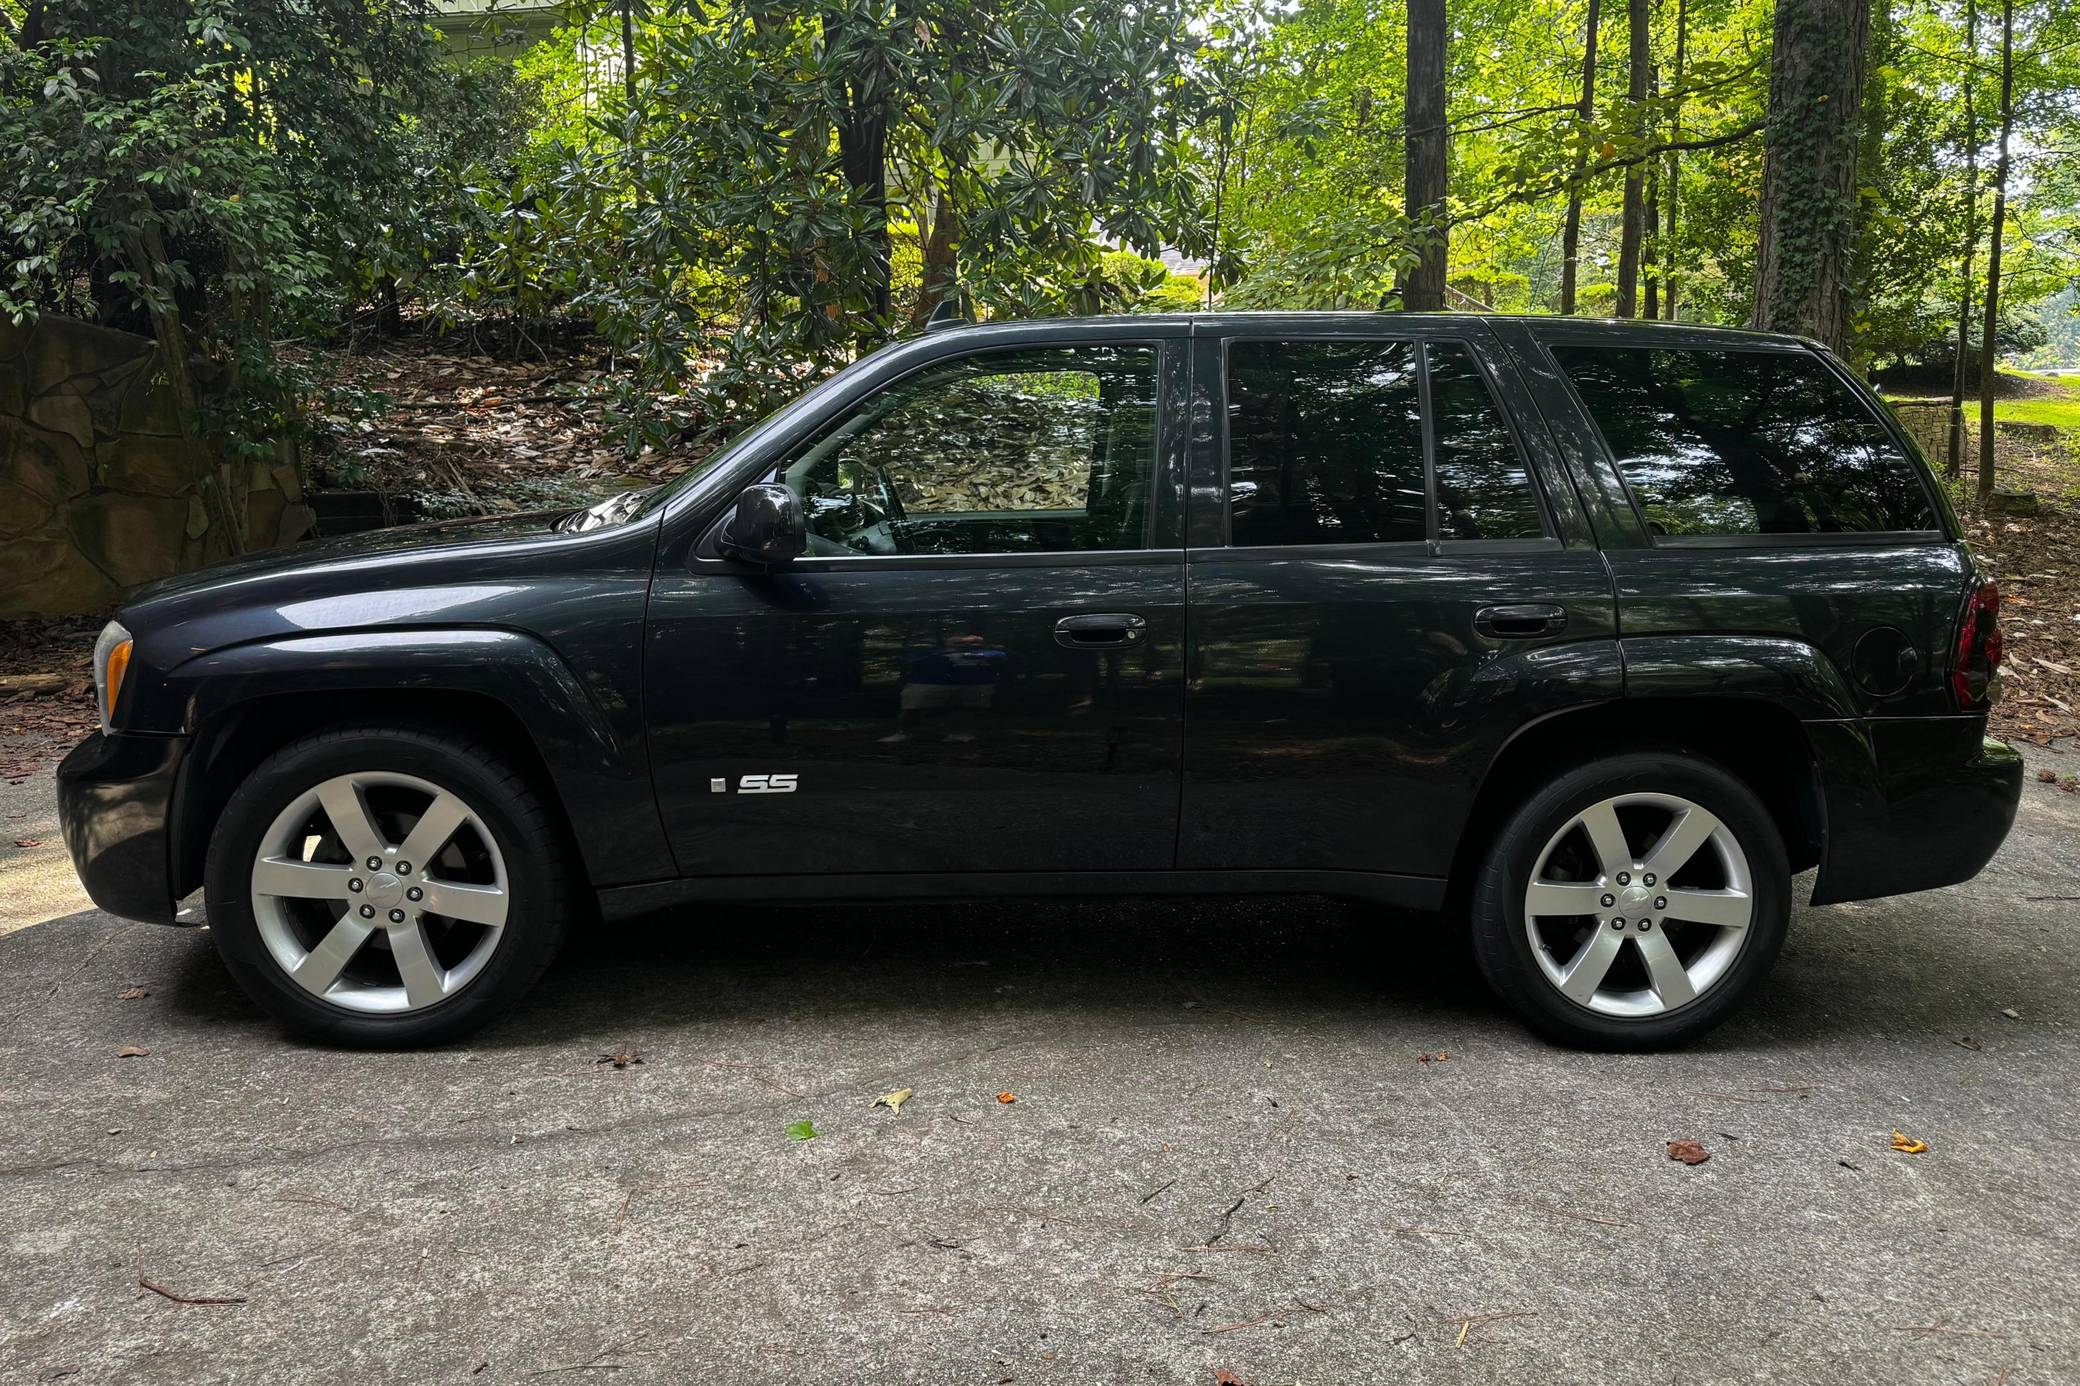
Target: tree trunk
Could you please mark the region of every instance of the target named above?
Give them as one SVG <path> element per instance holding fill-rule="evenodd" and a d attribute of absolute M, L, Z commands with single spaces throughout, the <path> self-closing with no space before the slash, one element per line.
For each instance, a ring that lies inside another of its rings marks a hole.
<path fill-rule="evenodd" d="M 1577 275 L 1582 207 L 1581 181 L 1586 165 L 1585 154 L 1578 153 L 1575 159 L 1573 177 L 1570 182 L 1563 234 L 1563 256 L 1559 311 L 1563 315 L 1574 314 L 1577 297 Z M 1600 0 L 1589 0 L 1580 98 L 1577 104 L 1577 123 L 1585 128 L 1593 117 L 1598 33 L 1600 21 Z"/>
<path fill-rule="evenodd" d="M 1658 232 L 1660 224 L 1659 200 L 1661 174 L 1657 164 L 1648 164 L 1643 213 L 1644 238 L 1641 252 L 1642 272 L 1644 284 L 1641 316 L 1649 321 L 1660 317 L 1660 281 L 1658 271 Z"/>
<path fill-rule="evenodd" d="M 1857 221 L 1857 138 L 1869 27 L 1869 0 L 1779 0 L 1775 16 L 1764 178 L 1762 183 L 1753 326 L 1764 329 L 1802 334 L 1842 352 L 1848 344 L 1849 312 L 1846 273 L 1854 250 Z"/>
<path fill-rule="evenodd" d="M 868 210 L 868 223 L 860 235 L 867 317 L 855 334 L 862 352 L 880 344 L 892 326 L 892 263 L 888 211 L 887 179 L 890 72 L 878 40 L 863 56 L 847 81 L 846 105 L 837 130 L 841 169 L 848 185 Z M 844 35 L 837 19 L 825 19 L 826 45 L 839 47 Z"/>
<path fill-rule="evenodd" d="M 1416 263 L 1403 272 L 1400 283 L 1402 308 L 1414 311 L 1438 311 L 1443 308 L 1447 261 L 1447 135 L 1445 119 L 1447 29 L 1444 0 L 1409 0 L 1407 35 L 1407 84 L 1405 104 L 1405 209 L 1415 241 Z"/>
<path fill-rule="evenodd" d="M 1672 149 L 1668 154 L 1663 194 L 1666 207 L 1666 223 L 1662 249 L 1665 265 L 1663 280 L 1663 314 L 1669 322 L 1677 319 L 1677 290 L 1676 243 L 1681 154 Z M 1687 51 L 1688 0 L 1678 0 L 1676 19 L 1674 81 L 1677 95 L 1671 117 L 1671 143 L 1680 143 L 1682 136 L 1682 110 Z"/>
<path fill-rule="evenodd" d="M 950 187 L 942 186 L 936 192 L 930 232 L 922 251 L 922 283 L 918 299 L 910 315 L 909 325 L 913 330 L 923 326 L 937 306 L 956 290 L 959 275 L 958 262 L 959 219 Z"/>
<path fill-rule="evenodd" d="M 1621 318 L 1638 317 L 1638 290 L 1645 223 L 1644 163 L 1634 162 L 1627 167 L 1624 185 L 1620 249 L 1617 276 L 1616 315 Z M 1647 0 L 1628 0 L 1628 100 L 1633 111 L 1630 122 L 1636 131 L 1641 131 L 1640 112 L 1648 93 L 1650 54 L 1649 10 Z"/>
<path fill-rule="evenodd" d="M 1979 143 L 1976 119 L 1977 31 L 1977 0 L 1966 0 L 1967 62 L 1964 71 L 1965 140 L 1966 156 L 1963 202 L 1964 235 L 1960 269 L 1960 292 L 1946 457 L 1946 475 L 1954 479 L 1961 474 L 1965 427 L 1964 405 L 1973 299 L 1973 273 L 1978 232 L 1976 212 Z"/>
<path fill-rule="evenodd" d="M 2003 0 L 2000 126 L 1994 180 L 1994 199 L 1990 225 L 1987 281 L 1984 296 L 1984 316 L 1979 358 L 1980 424 L 1977 494 L 1982 511 L 1991 496 L 1995 482 L 1995 431 L 1994 424 L 1998 314 L 2001 294 L 2000 282 L 2007 189 L 2010 166 L 2010 145 L 2014 119 L 2013 86 L 2013 0 Z"/>

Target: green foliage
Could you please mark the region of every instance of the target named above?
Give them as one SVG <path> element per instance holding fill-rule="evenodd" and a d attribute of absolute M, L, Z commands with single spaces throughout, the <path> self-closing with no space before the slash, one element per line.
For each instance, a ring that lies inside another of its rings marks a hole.
<path fill-rule="evenodd" d="M 1185 13 L 1164 3 L 1125 11 L 1084 0 L 1021 0 L 990 6 L 833 0 L 780 13 L 728 0 L 662 8 L 644 30 L 639 111 L 599 122 L 589 143 L 573 151 L 548 185 L 577 306 L 640 368 L 621 410 L 632 443 L 727 431 L 955 295 L 985 311 L 1021 315 L 1125 307 L 1166 284 L 1108 277 L 1102 233 L 1151 251 L 1170 243 L 1203 249 L 1203 189 L 1187 145 L 1175 136 L 1197 107 Z"/>
<path fill-rule="evenodd" d="M 372 7 L 355 0 L 140 1 L 121 7 L 62 1 L 28 9 L 0 51 L 0 101 L 8 134 L 0 150 L 0 307 L 18 322 L 41 312 L 69 313 L 154 334 L 165 350 L 169 379 L 192 425 L 232 450 L 259 450 L 298 426 L 300 379 L 276 365 L 273 342 L 334 315 L 363 273 L 356 264 L 412 182 L 405 112 L 434 98 L 437 52 L 412 0 Z"/>
<path fill-rule="evenodd" d="M 1654 80 L 1646 101 L 1627 99 L 1625 4 L 1603 0 L 1593 115 L 1579 114 L 1584 8 L 1577 0 L 1454 0 L 1448 49 L 1449 225 L 1411 221 L 1402 208 L 1405 9 L 1357 0 L 1148 0 L 824 0 L 779 10 L 734 0 L 655 0 L 636 6 L 630 81 L 617 6 L 583 0 L 549 39 L 510 59 L 456 59 L 425 26 L 427 0 L 67 0 L 36 7 L 0 0 L 0 108 L 0 312 L 65 312 L 156 333 L 184 362 L 198 427 L 236 449 L 300 428 L 311 383 L 276 361 L 276 340 L 395 329 L 403 316 L 497 324 L 517 351 L 561 318 L 590 323 L 618 369 L 598 385 L 630 451 L 723 436 L 955 297 L 975 316 L 1194 310 L 1208 287 L 1147 257 L 1172 248 L 1207 262 L 1216 299 L 1227 307 L 1388 308 L 1419 246 L 1448 231 L 1448 308 L 1548 312 L 1558 302 L 1561 228 L 1570 192 L 1582 202 L 1577 311 L 1612 311 L 1624 174 L 1644 169 L 1659 214 L 1646 243 L 1649 280 L 1675 289 L 1685 319 L 1738 324 L 1751 318 L 1775 4 L 1770 0 L 1661 0 L 1651 7 Z M 1953 348 L 1967 207 L 1985 235 L 1997 83 L 1987 76 L 1999 14 L 1981 0 L 1978 50 L 1965 48 L 1962 0 L 1878 0 L 1855 198 L 1814 209 L 1815 224 L 1854 218 L 1853 345 L 1862 362 L 1937 365 Z M 2016 140 L 2005 241 L 2003 350 L 2035 360 L 2080 360 L 2072 312 L 2052 314 L 2042 346 L 2026 330 L 2080 268 L 2080 6 L 2019 0 Z M 1964 188 L 1964 74 L 1974 72 L 1981 180 Z"/>

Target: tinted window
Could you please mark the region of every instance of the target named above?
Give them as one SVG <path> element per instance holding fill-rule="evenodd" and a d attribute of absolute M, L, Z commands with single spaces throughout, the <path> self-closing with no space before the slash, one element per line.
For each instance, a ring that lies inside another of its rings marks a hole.
<path fill-rule="evenodd" d="M 1449 540 L 1540 538 L 1546 533 L 1536 495 L 1506 421 L 1469 348 L 1461 342 L 1437 342 L 1426 346 L 1433 417 L 1439 539 Z"/>
<path fill-rule="evenodd" d="M 1141 344 L 986 353 L 930 367 L 871 398 L 782 469 L 780 478 L 804 498 L 813 554 L 831 556 L 930 553 L 1070 552 L 1145 547 L 1148 500 L 1156 464 L 1156 348 Z"/>
<path fill-rule="evenodd" d="M 1675 536 L 1925 530 L 1937 527 L 1929 498 L 1913 466 L 1869 411 L 1818 359 L 1805 353 L 1560 346 L 1553 353 L 1573 379 L 1654 533 Z"/>
<path fill-rule="evenodd" d="M 1235 341 L 1228 353 L 1229 468 L 1232 538 L 1234 546 L 1410 541 L 1426 539 L 1422 430 L 1414 346 L 1409 342 Z"/>

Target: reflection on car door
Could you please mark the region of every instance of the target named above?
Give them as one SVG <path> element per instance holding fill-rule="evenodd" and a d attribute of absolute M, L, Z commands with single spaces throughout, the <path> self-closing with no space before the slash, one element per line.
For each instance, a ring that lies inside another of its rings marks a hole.
<path fill-rule="evenodd" d="M 1195 455 L 1189 560 L 1190 640 L 1180 867 L 1377 872 L 1432 879 L 1446 875 L 1477 786 L 1500 747 L 1519 726 L 1571 703 L 1617 697 L 1621 690 L 1611 582 L 1549 443 L 1516 407 L 1521 388 L 1478 325 L 1431 322 L 1379 329 L 1209 341 L 1199 346 L 1198 376 L 1217 381 L 1214 413 L 1224 424 Z"/>
<path fill-rule="evenodd" d="M 685 563 L 661 562 L 649 615 L 646 689 L 659 800 L 681 871 L 689 875 L 1112 871 L 1168 868 L 1174 857 L 1182 713 L 1183 567 L 1180 508 L 1156 497 L 1180 473 L 1183 437 L 1165 415 L 1183 402 L 1184 328 L 1166 327 L 1135 341 L 1108 340 L 978 352 L 945 358 L 890 384 L 745 481 L 778 478 L 802 494 L 812 536 L 808 555 L 775 572 L 754 572 L 699 547 Z M 746 793 L 746 776 L 793 775 L 788 792 Z"/>

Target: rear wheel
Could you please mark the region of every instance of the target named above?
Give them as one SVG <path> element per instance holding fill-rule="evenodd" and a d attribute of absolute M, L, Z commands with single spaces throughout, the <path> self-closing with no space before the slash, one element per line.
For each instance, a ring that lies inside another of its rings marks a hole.
<path fill-rule="evenodd" d="M 431 1043 L 472 1029 L 520 996 L 553 959 L 577 903 L 568 851 L 539 793 L 525 774 L 494 749 L 452 734 L 415 728 L 369 727 L 324 732 L 296 741 L 268 758 L 228 802 L 212 843 L 205 879 L 211 934 L 232 973 L 255 1000 L 293 1030 L 331 1041 L 375 1045 Z"/>
<path fill-rule="evenodd" d="M 1780 835 L 1764 806 L 1740 780 L 1712 762 L 1675 753 L 1643 752 L 1617 756 L 1563 773 L 1546 784 L 1506 821 L 1481 870 L 1472 899 L 1475 954 L 1489 983 L 1536 1029 L 1563 1042 L 1615 1049 L 1655 1049 L 1684 1043 L 1711 1029 L 1741 1004 L 1767 973 L 1786 936 L 1791 876 Z"/>

